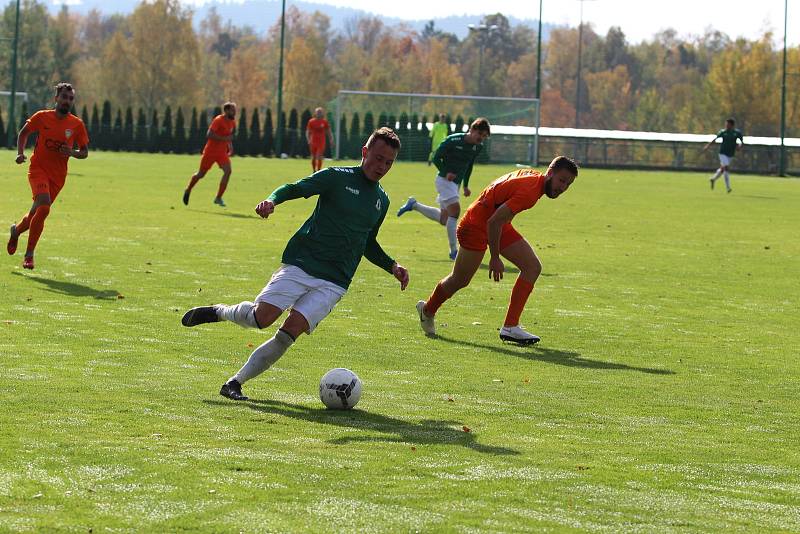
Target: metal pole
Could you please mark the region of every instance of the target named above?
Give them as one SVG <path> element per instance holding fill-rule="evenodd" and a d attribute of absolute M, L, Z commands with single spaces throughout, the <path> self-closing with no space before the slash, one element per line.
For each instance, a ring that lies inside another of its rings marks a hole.
<path fill-rule="evenodd" d="M 479 50 L 479 88 L 478 90 L 479 94 L 483 95 L 483 86 L 482 67 L 482 63 L 484 48 L 484 43 L 481 35 L 481 40 Z"/>
<path fill-rule="evenodd" d="M 583 0 L 580 0 L 580 15 L 579 34 L 578 51 L 577 74 L 576 94 L 575 113 L 575 128 L 578 129 L 580 122 L 580 105 L 581 83 L 582 57 L 582 44 L 583 22 Z"/>
<path fill-rule="evenodd" d="M 542 33 L 542 8 L 543 0 L 539 0 L 539 19 L 538 24 L 537 47 L 537 64 L 536 85 L 536 89 L 535 98 L 540 100 L 541 96 L 541 55 Z"/>
<path fill-rule="evenodd" d="M 279 74 L 278 83 L 277 116 L 277 121 L 278 129 L 276 134 L 275 151 L 279 158 L 282 152 L 283 130 L 284 127 L 282 113 L 283 70 L 284 52 L 285 17 L 285 7 L 286 1 L 282 0 L 281 22 L 280 39 Z"/>
<path fill-rule="evenodd" d="M 340 159 L 341 135 L 341 115 L 340 96 L 341 95 L 337 94 L 336 103 L 336 138 L 335 159 L 338 160 Z"/>
<path fill-rule="evenodd" d="M 781 139 L 780 152 L 779 175 L 782 177 L 786 175 L 785 133 L 786 125 L 786 88 L 787 66 L 787 40 L 788 0 L 785 0 L 784 27 L 783 60 L 782 85 L 781 94 L 781 116 L 780 135 Z"/>
<path fill-rule="evenodd" d="M 15 146 L 16 140 L 17 127 L 15 113 L 16 88 L 17 74 L 17 56 L 19 32 L 20 6 L 20 0 L 16 0 L 15 31 L 14 35 L 11 70 L 11 87 L 9 107 L 9 120 L 7 134 L 9 146 Z"/>

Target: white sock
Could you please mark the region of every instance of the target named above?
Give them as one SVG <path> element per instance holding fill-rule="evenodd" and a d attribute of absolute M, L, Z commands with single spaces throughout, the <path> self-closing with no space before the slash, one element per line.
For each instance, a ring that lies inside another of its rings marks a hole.
<path fill-rule="evenodd" d="M 446 228 L 450 249 L 451 252 L 457 252 L 457 237 L 456 233 L 458 220 L 456 217 L 449 216 L 446 223 Z"/>
<path fill-rule="evenodd" d="M 724 171 L 724 179 L 726 186 L 727 189 L 730 189 L 730 177 L 728 171 Z"/>
<path fill-rule="evenodd" d="M 413 209 L 419 212 L 429 219 L 439 222 L 441 210 L 435 207 L 429 206 L 416 202 L 413 207 Z"/>
<path fill-rule="evenodd" d="M 251 379 L 261 374 L 274 364 L 286 351 L 293 344 L 294 340 L 287 332 L 279 329 L 274 336 L 254 350 L 245 364 L 230 380 L 235 380 L 242 384 Z"/>
<path fill-rule="evenodd" d="M 713 176 L 712 176 L 711 180 L 714 181 L 719 178 L 719 177 L 722 173 L 722 169 L 720 168 L 719 167 Z"/>
<path fill-rule="evenodd" d="M 217 311 L 218 317 L 222 320 L 233 322 L 245 328 L 259 328 L 255 318 L 255 306 L 252 302 L 246 301 L 235 305 L 217 307 Z"/>

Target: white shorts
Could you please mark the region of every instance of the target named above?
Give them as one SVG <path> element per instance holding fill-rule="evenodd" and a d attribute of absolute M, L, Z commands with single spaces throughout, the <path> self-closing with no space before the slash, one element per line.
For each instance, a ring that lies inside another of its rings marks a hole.
<path fill-rule="evenodd" d="M 731 157 L 720 153 L 719 156 L 720 165 L 723 166 L 729 166 L 734 158 Z"/>
<path fill-rule="evenodd" d="M 459 184 L 449 181 L 445 178 L 437 175 L 435 182 L 435 186 L 438 193 L 437 201 L 443 210 L 452 204 L 459 201 Z"/>
<path fill-rule="evenodd" d="M 290 307 L 304 316 L 309 325 L 309 335 L 316 327 L 332 310 L 345 293 L 345 289 L 331 282 L 311 276 L 297 266 L 282 264 L 280 268 L 273 274 L 269 282 L 256 297 L 255 302 L 264 302 L 277 307 L 283 311 Z"/>

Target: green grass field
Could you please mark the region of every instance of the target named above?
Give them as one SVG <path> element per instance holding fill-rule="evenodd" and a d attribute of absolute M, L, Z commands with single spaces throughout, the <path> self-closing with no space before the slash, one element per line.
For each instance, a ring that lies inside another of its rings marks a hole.
<path fill-rule="evenodd" d="M 414 307 L 450 269 L 444 230 L 416 213 L 387 218 L 378 240 L 411 273 L 411 285 L 402 293 L 392 276 L 364 261 L 347 295 L 312 336 L 303 336 L 272 369 L 244 387 L 252 401 L 237 404 L 217 395 L 219 387 L 276 328 L 261 332 L 223 323 L 184 329 L 179 318 L 191 306 L 253 299 L 279 264 L 283 245 L 312 210 L 314 199 L 285 203 L 268 222 L 255 217 L 253 207 L 278 185 L 306 175 L 309 162 L 236 158 L 225 210 L 211 204 L 220 172 L 216 170 L 197 187 L 188 209 L 179 200 L 199 157 L 93 153 L 87 161 L 73 161 L 67 185 L 54 207 L 37 251 L 35 272 L 21 270 L 21 251 L 0 266 L 0 531 L 144 532 L 409 531 L 493 532 L 555 530 L 674 531 L 800 531 L 800 360 L 800 233 L 800 181 L 733 174 L 733 194 L 709 190 L 706 174 L 583 170 L 571 190 L 557 200 L 544 199 L 514 222 L 539 253 L 545 268 L 521 321 L 543 341 L 532 349 L 500 344 L 498 337 L 514 275 L 496 285 L 484 271 L 437 314 L 438 340 L 421 333 Z M 327 412 L 316 395 L 321 374 L 340 365 L 356 371 L 365 383 L 361 403 L 351 412 Z M 24 169 L 5 151 L 0 169 L 0 222 L 9 226 L 29 207 L 30 195 Z M 393 201 L 390 214 L 411 194 L 433 203 L 432 169 L 401 161 L 382 182 Z M 509 168 L 483 165 L 472 176 L 475 191 Z"/>

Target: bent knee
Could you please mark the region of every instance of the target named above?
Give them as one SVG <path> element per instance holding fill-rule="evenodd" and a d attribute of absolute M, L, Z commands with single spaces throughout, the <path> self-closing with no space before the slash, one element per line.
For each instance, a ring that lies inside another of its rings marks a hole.
<path fill-rule="evenodd" d="M 532 282 L 535 282 L 541 274 L 542 270 L 542 266 L 540 262 L 531 262 L 521 267 L 520 274 L 526 279 Z"/>
<path fill-rule="evenodd" d="M 260 302 L 255 305 L 254 315 L 256 320 L 257 326 L 261 329 L 265 328 L 273 324 L 276 320 L 284 312 L 275 306 L 264 302 Z"/>

